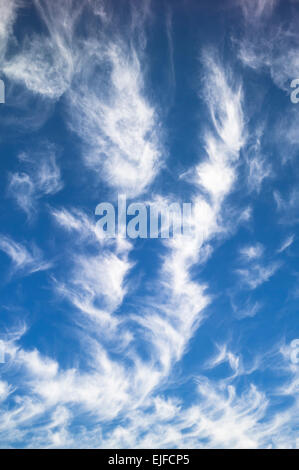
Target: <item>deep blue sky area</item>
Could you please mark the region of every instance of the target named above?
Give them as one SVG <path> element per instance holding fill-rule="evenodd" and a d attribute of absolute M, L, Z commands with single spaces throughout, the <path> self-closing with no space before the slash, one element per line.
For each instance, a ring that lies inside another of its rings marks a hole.
<path fill-rule="evenodd" d="M 25 0 L 0 0 L 0 75 L 5 87 L 5 103 L 0 104 L 0 291 L 0 448 L 298 448 L 299 415 L 298 240 L 298 216 L 299 92 L 290 84 L 299 77 L 298 0 L 170 0 Z M 128 203 L 141 202 L 149 206 L 192 203 L 191 233 L 168 238 L 101 238 L 97 226 L 96 205 L 107 201 L 117 209 L 118 196 L 125 195 Z"/>

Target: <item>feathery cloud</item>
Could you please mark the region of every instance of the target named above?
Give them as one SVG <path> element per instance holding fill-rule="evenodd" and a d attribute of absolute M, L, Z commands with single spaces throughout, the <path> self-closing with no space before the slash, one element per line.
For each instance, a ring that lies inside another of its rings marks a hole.
<path fill-rule="evenodd" d="M 24 274 L 31 274 L 39 271 L 43 271 L 48 269 L 51 267 L 51 263 L 43 260 L 42 252 L 35 246 L 30 251 L 23 245 L 14 241 L 14 240 L 7 236 L 1 234 L 0 239 L 0 249 L 11 259 L 12 265 L 12 272 L 15 273 L 20 272 Z"/>

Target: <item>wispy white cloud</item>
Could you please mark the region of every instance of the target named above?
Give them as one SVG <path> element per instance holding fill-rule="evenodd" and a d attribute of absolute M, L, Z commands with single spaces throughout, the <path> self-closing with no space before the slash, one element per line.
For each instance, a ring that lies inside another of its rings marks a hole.
<path fill-rule="evenodd" d="M 57 291 L 68 299 L 79 311 L 92 317 L 108 326 L 118 322 L 110 316 L 122 302 L 127 291 L 125 284 L 125 277 L 133 265 L 125 258 L 112 253 L 107 253 L 96 256 L 92 256 L 80 255 L 73 257 L 74 266 L 72 272 L 71 277 L 67 284 L 57 282 L 56 287 Z"/>
<path fill-rule="evenodd" d="M 293 244 L 295 237 L 295 235 L 293 234 L 291 235 L 285 239 L 285 240 L 277 251 L 279 252 L 277 253 L 281 253 L 283 252 Z"/>
<path fill-rule="evenodd" d="M 20 208 L 26 213 L 28 217 L 31 217 L 34 206 L 33 201 L 35 191 L 34 184 L 29 175 L 25 173 L 14 173 L 9 175 L 9 181 L 8 194 L 13 197 Z"/>
<path fill-rule="evenodd" d="M 246 246 L 241 248 L 240 251 L 241 256 L 249 260 L 257 259 L 262 257 L 264 250 L 263 246 L 259 243 L 257 243 L 259 244 Z"/>
<path fill-rule="evenodd" d="M 297 188 L 292 188 L 288 195 L 284 196 L 277 190 L 274 191 L 273 194 L 276 205 L 277 210 L 280 216 L 281 222 L 287 225 L 293 224 L 297 222 L 298 220 L 299 195 Z"/>
<path fill-rule="evenodd" d="M 260 21 L 268 17 L 272 14 L 274 9 L 279 2 L 279 0 L 237 0 L 242 10 L 244 16 L 247 22 L 251 23 L 256 24 L 257 21 Z"/>
<path fill-rule="evenodd" d="M 137 39 L 129 42 L 126 36 L 111 31 L 105 32 L 105 28 L 98 32 L 98 25 L 107 20 L 104 3 L 86 1 L 79 3 L 71 0 L 63 3 L 58 1 L 46 2 L 35 0 L 34 4 L 47 29 L 45 35 L 33 34 L 24 41 L 19 52 L 4 63 L 3 71 L 12 82 L 23 83 L 28 91 L 51 100 L 56 100 L 66 93 L 66 98 L 69 108 L 69 125 L 81 138 L 83 142 L 82 149 L 84 160 L 107 184 L 130 195 L 140 194 L 152 182 L 158 171 L 162 154 L 162 149 L 159 141 L 160 125 L 157 111 L 147 96 L 143 60 L 145 39 L 142 27 L 149 13 L 149 2 L 145 1 L 137 9 L 133 3 L 130 7 L 131 17 L 130 34 Z M 97 25 L 95 28 L 91 19 L 88 25 L 89 35 L 86 39 L 75 33 L 77 23 L 87 17 L 81 14 L 85 8 L 89 10 L 89 18 L 93 18 Z"/>
<path fill-rule="evenodd" d="M 10 392 L 10 387 L 7 382 L 1 381 L 0 382 L 0 402 L 5 401 L 8 396 Z"/>
<path fill-rule="evenodd" d="M 258 130 L 258 135 L 256 139 L 248 148 L 245 154 L 245 157 L 248 169 L 248 180 L 249 190 L 259 192 L 265 179 L 273 176 L 273 172 L 272 168 L 265 155 L 263 155 L 262 144 L 261 140 L 262 136 L 262 131 Z"/>
<path fill-rule="evenodd" d="M 276 86 L 290 93 L 290 81 L 299 76 L 298 45 L 299 36 L 297 29 L 298 12 L 296 8 L 292 8 L 290 18 L 284 24 L 270 21 L 272 15 L 275 11 L 275 7 L 280 3 L 279 0 L 263 0 L 243 1 L 239 2 L 243 10 L 245 21 L 245 32 L 243 38 L 239 42 L 239 56 L 244 65 L 248 66 L 257 71 L 268 70 L 271 78 Z"/>
<path fill-rule="evenodd" d="M 231 300 L 231 304 L 235 315 L 238 319 L 251 318 L 255 317 L 261 310 L 263 306 L 261 302 L 255 302 L 250 299 L 250 298 L 245 301 L 244 303 L 240 304 L 236 304 L 233 298 Z"/>
<path fill-rule="evenodd" d="M 217 349 L 217 354 L 213 357 L 212 357 L 206 362 L 205 367 L 208 369 L 212 369 L 222 364 L 227 362 L 230 366 L 234 374 L 238 374 L 238 372 L 241 366 L 241 358 L 237 355 L 231 352 L 228 348 L 226 344 L 222 344 L 224 345 L 216 345 Z"/>
<path fill-rule="evenodd" d="M 14 198 L 19 207 L 26 212 L 28 219 L 32 217 L 36 209 L 36 203 L 41 197 L 53 195 L 60 191 L 63 186 L 60 169 L 57 164 L 56 159 L 56 151 L 54 145 L 46 144 L 41 151 L 30 155 L 23 153 L 19 155 L 20 164 L 24 167 L 25 172 L 10 173 L 9 179 L 8 193 L 10 197 Z"/>
<path fill-rule="evenodd" d="M 259 191 L 261 187 L 263 180 L 267 178 L 272 175 L 271 167 L 266 163 L 265 164 L 265 160 L 260 157 L 255 156 L 257 157 L 252 158 L 249 163 L 249 171 L 248 178 L 249 186 L 253 189 L 257 191 Z"/>
<path fill-rule="evenodd" d="M 58 292 L 67 298 L 78 310 L 112 326 L 118 322 L 110 316 L 122 302 L 127 291 L 125 280 L 126 276 L 133 267 L 133 263 L 129 261 L 129 256 L 132 246 L 127 240 L 119 238 L 113 239 L 104 239 L 98 236 L 95 222 L 90 219 L 84 212 L 79 210 L 51 209 L 51 213 L 55 221 L 64 229 L 72 234 L 72 246 L 77 245 L 76 254 L 70 252 L 71 271 L 67 283 L 56 280 L 55 286 Z M 91 255 L 87 254 L 85 248 L 87 242 L 95 249 L 95 254 Z"/>
<path fill-rule="evenodd" d="M 280 265 L 277 261 L 267 265 L 259 264 L 261 263 L 256 263 L 250 267 L 241 269 L 237 269 L 236 272 L 241 278 L 242 282 L 246 285 L 251 289 L 255 289 L 264 283 L 269 281 L 271 277 L 275 274 L 280 267 Z"/>
<path fill-rule="evenodd" d="M 0 249 L 11 259 L 12 265 L 12 269 L 13 273 L 20 272 L 25 274 L 29 274 L 49 269 L 51 267 L 51 263 L 44 260 L 41 251 L 34 245 L 31 250 L 28 249 L 23 245 L 14 241 L 14 240 L 7 236 L 1 235 L 0 238 Z"/>
<path fill-rule="evenodd" d="M 84 67 L 84 74 L 76 87 L 69 93 L 69 101 L 71 121 L 70 125 L 78 133 L 85 143 L 84 158 L 87 165 L 98 173 L 108 186 L 114 187 L 130 196 L 135 196 L 143 192 L 153 180 L 160 166 L 161 150 L 158 137 L 159 133 L 159 122 L 156 110 L 146 97 L 142 65 L 137 51 L 120 42 L 116 44 L 111 43 L 106 46 L 105 51 L 96 54 L 93 49 L 86 55 Z M 94 87 L 90 88 L 94 78 L 94 69 L 100 65 L 111 70 L 109 77 L 103 75 L 101 87 Z"/>
<path fill-rule="evenodd" d="M 13 31 L 13 26 L 16 19 L 17 13 L 17 9 L 20 4 L 19 0 L 11 0 L 7 1 L 5 0 L 1 0 L 0 3 L 1 16 L 0 23 L 0 58 L 2 63 L 6 52 L 6 48 Z"/>
<path fill-rule="evenodd" d="M 58 209 L 51 208 L 50 212 L 52 216 L 58 225 L 62 227 L 66 230 L 70 232 L 76 232 L 78 236 L 78 241 L 86 240 L 91 237 L 94 242 L 97 238 L 97 235 L 95 223 L 82 211 L 78 209 L 74 209 L 68 210 L 64 208 Z M 101 241 L 98 239 L 99 243 Z"/>
<path fill-rule="evenodd" d="M 43 2 L 39 0 L 34 0 L 34 5 L 45 24 L 48 31 L 45 35 L 31 33 L 31 37 L 27 36 L 16 54 L 7 60 L 2 67 L 3 71 L 8 78 L 18 83 L 23 83 L 29 91 L 53 99 L 58 99 L 70 86 L 75 68 L 76 60 L 76 51 L 72 49 L 72 39 L 77 19 L 85 1 L 78 8 L 78 3 L 71 1 L 61 3 L 56 0 L 49 2 Z"/>

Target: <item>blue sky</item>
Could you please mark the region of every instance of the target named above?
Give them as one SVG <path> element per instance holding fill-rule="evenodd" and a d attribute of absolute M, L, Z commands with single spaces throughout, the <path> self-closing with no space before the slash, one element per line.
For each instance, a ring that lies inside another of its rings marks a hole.
<path fill-rule="evenodd" d="M 298 297 L 298 193 L 299 106 L 291 102 L 291 81 L 299 77 L 298 1 L 258 0 L 195 1 L 191 0 L 77 0 L 0 0 L 0 61 L 7 101 L 0 105 L 1 148 L 0 313 L 0 447 L 101 448 L 298 448 L 298 366 L 299 362 Z M 101 202 L 117 203 L 118 194 L 125 194 L 129 202 L 193 202 L 193 235 L 171 239 L 100 239 L 96 230 L 95 207 Z"/>

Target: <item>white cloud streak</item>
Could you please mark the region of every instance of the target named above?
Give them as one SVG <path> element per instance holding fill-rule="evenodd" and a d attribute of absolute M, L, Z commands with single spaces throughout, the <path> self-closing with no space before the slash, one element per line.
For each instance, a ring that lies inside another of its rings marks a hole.
<path fill-rule="evenodd" d="M 0 238 L 0 249 L 11 259 L 12 265 L 12 272 L 15 273 L 19 272 L 25 274 L 31 274 L 39 271 L 43 271 L 48 269 L 51 267 L 51 263 L 44 261 L 41 251 L 34 245 L 31 251 L 30 251 L 23 245 L 14 241 L 14 240 L 7 236 L 1 235 Z"/>
<path fill-rule="evenodd" d="M 291 234 L 293 235 L 291 235 L 285 239 L 285 240 L 277 251 L 279 253 L 281 253 L 287 250 L 293 243 L 295 239 L 295 235 Z"/>

